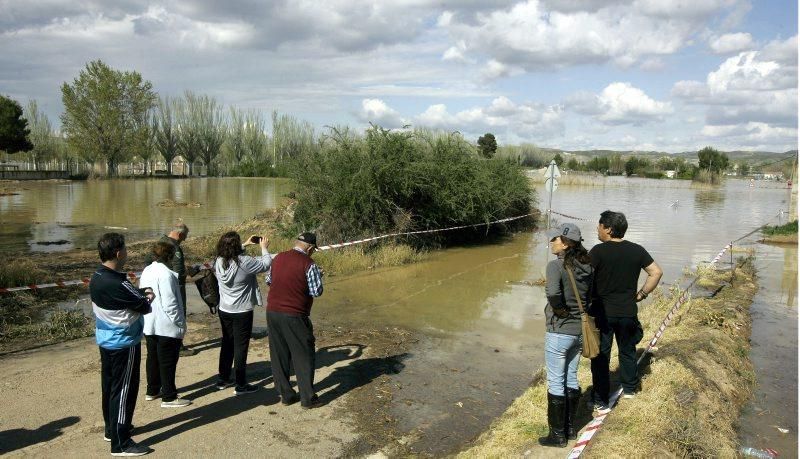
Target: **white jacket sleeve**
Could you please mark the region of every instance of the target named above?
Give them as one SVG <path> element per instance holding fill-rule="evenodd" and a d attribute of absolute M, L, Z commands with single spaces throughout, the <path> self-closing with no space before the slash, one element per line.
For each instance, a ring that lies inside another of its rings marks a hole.
<path fill-rule="evenodd" d="M 159 279 L 159 292 L 161 296 L 161 305 L 165 314 L 174 325 L 180 328 L 185 328 L 185 317 L 181 306 L 180 291 L 178 280 L 170 271 Z"/>
<path fill-rule="evenodd" d="M 254 274 L 266 272 L 270 269 L 272 258 L 268 252 L 262 250 L 262 256 L 254 257 L 246 256 L 240 257 L 240 268 L 249 274 Z"/>

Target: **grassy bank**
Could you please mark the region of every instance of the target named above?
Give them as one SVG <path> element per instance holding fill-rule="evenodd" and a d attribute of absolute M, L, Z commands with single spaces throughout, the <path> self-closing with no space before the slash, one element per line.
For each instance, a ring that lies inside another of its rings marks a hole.
<path fill-rule="evenodd" d="M 662 337 L 654 354 L 640 369 L 643 375 L 641 393 L 634 399 L 622 400 L 607 419 L 602 431 L 596 435 L 585 453 L 586 457 L 736 457 L 738 448 L 735 426 L 740 409 L 750 396 L 756 378 L 748 358 L 750 327 L 749 307 L 757 289 L 751 258 L 741 260 L 731 283 L 731 273 L 700 269 L 703 289 L 681 311 Z M 530 388 L 467 450 L 459 457 L 514 457 L 528 451 L 532 457 L 563 457 L 572 445 L 562 450 L 538 447 L 537 438 L 546 434 L 546 387 L 541 369 Z M 674 303 L 673 293 L 658 292 L 651 303 L 640 310 L 640 318 L 646 334 L 639 349 L 644 347 Z M 579 370 L 580 385 L 585 390 L 591 386 L 590 362 L 582 357 Z M 589 394 L 585 393 L 577 415 L 586 423 L 592 418 L 584 404 Z M 612 353 L 612 372 L 617 366 L 616 349 Z"/>
<path fill-rule="evenodd" d="M 766 227 L 761 231 L 764 236 L 763 241 L 773 243 L 792 243 L 797 244 L 798 240 L 797 236 L 798 232 L 798 220 L 795 220 L 786 224 L 777 226 L 770 226 Z"/>

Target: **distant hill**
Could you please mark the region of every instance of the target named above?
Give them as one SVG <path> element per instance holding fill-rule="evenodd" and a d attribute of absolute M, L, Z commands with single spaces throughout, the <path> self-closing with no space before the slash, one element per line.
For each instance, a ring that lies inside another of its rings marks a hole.
<path fill-rule="evenodd" d="M 683 157 L 689 159 L 697 159 L 697 151 L 690 151 L 675 153 L 671 153 L 655 151 L 607 150 L 577 150 L 573 151 L 548 148 L 541 148 L 542 151 L 562 152 L 574 155 L 588 157 L 586 158 L 608 156 L 618 154 L 625 156 Z M 753 151 L 746 151 L 739 150 L 735 151 L 720 151 L 726 154 L 732 161 L 745 160 L 752 162 L 778 159 L 783 156 L 797 155 L 798 150 L 791 150 L 783 152 Z"/>

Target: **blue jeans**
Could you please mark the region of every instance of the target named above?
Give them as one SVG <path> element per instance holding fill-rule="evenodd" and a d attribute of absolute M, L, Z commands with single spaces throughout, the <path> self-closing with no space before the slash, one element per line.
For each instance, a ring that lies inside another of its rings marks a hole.
<path fill-rule="evenodd" d="M 560 396 L 565 396 L 565 388 L 580 389 L 577 377 L 578 365 L 582 347 L 582 336 L 546 332 L 545 341 L 545 361 L 547 373 L 548 392 L 553 395 Z"/>

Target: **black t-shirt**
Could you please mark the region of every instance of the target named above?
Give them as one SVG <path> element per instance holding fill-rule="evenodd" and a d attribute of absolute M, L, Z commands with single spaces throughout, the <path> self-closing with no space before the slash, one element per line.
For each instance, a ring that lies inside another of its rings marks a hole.
<path fill-rule="evenodd" d="M 624 240 L 619 242 L 609 241 L 600 243 L 592 248 L 589 252 L 595 275 L 593 298 L 593 310 L 601 307 L 607 317 L 636 317 L 637 313 L 636 295 L 639 276 L 643 268 L 652 264 L 654 260 L 642 246 Z"/>

